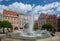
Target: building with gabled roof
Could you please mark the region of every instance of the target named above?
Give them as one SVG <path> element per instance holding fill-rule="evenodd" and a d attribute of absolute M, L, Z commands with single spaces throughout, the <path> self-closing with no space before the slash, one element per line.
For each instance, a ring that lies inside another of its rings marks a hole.
<path fill-rule="evenodd" d="M 6 20 L 10 22 L 13 26 L 13 31 L 15 28 L 19 28 L 18 19 L 19 14 L 17 12 L 8 10 L 3 10 L 3 20 Z"/>

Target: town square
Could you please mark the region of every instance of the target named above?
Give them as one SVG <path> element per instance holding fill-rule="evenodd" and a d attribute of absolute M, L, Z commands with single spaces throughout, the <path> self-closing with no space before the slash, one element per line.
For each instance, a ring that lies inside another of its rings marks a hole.
<path fill-rule="evenodd" d="M 60 41 L 60 0 L 0 0 L 0 41 Z"/>

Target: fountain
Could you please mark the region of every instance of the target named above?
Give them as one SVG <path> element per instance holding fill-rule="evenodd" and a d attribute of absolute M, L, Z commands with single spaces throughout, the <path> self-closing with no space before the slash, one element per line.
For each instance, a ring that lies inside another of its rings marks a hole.
<path fill-rule="evenodd" d="M 30 15 L 28 21 L 29 19 L 29 26 L 27 31 L 26 31 L 21 30 L 23 31 L 16 30 L 14 31 L 9 35 L 13 38 L 15 38 L 18 39 L 16 38 L 21 39 L 25 39 L 26 40 L 27 39 L 32 40 L 41 39 L 49 37 L 51 37 L 50 33 L 46 30 L 39 30 L 35 31 L 33 30 L 34 18 L 33 14 Z"/>

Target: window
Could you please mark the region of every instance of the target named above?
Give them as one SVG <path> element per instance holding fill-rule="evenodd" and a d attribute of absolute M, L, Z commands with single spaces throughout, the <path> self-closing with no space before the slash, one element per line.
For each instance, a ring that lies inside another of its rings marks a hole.
<path fill-rule="evenodd" d="M 4 18 L 7 19 L 7 17 Z"/>
<path fill-rule="evenodd" d="M 10 17 L 8 17 L 8 20 L 10 20 Z"/>
<path fill-rule="evenodd" d="M 17 20 L 17 18 L 14 18 L 14 20 Z"/>

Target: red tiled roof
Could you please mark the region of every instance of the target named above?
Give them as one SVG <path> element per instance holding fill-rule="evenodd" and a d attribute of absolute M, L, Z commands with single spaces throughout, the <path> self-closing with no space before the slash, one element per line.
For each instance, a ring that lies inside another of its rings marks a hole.
<path fill-rule="evenodd" d="M 18 16 L 18 13 L 13 11 L 7 10 L 3 10 L 3 15 L 9 15 L 9 14 L 14 16 Z"/>

